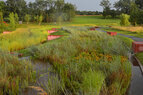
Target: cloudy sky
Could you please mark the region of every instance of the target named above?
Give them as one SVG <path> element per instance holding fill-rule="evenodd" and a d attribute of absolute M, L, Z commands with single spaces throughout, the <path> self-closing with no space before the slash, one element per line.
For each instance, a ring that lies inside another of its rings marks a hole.
<path fill-rule="evenodd" d="M 95 10 L 100 11 L 102 11 L 103 10 L 101 6 L 100 5 L 101 0 L 66 0 L 64 1 L 69 2 L 75 5 L 76 5 L 77 9 L 78 10 L 82 10 L 82 11 L 86 10 L 91 11 L 97 11 Z M 112 4 L 117 1 L 119 0 L 109 0 Z M 36 1 L 34 0 L 25 0 L 28 1 Z M 0 0 L 0 1 L 1 1 L 2 0 Z"/>

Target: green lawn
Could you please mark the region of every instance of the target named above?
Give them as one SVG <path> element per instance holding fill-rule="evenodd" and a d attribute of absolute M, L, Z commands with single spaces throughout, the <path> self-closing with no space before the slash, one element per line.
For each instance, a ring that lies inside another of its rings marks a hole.
<path fill-rule="evenodd" d="M 101 26 L 110 25 L 108 26 L 112 25 L 110 26 L 114 25 L 117 26 L 115 25 L 119 25 L 120 20 L 118 19 L 103 19 L 103 17 L 101 16 L 77 16 L 73 19 L 72 23 L 69 24 L 93 24 Z"/>

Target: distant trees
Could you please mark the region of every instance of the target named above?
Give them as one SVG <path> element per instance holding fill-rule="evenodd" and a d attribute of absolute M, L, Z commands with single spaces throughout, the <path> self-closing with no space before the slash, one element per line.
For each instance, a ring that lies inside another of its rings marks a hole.
<path fill-rule="evenodd" d="M 74 5 L 69 3 L 65 3 L 64 0 L 35 0 L 35 2 L 29 2 L 27 5 L 25 0 L 7 0 L 4 2 L 5 1 L 0 1 L 0 11 L 2 11 L 4 15 L 4 18 L 8 18 L 8 15 L 13 12 L 13 13 L 17 13 L 17 14 L 19 18 L 17 19 L 21 21 L 25 20 L 25 15 L 28 14 L 30 15 L 31 19 L 30 21 L 34 22 L 38 22 L 39 24 L 39 18 L 36 17 L 42 15 L 42 22 L 54 22 L 58 21 L 58 17 L 61 17 L 62 19 L 62 21 L 71 21 L 72 19 L 75 15 L 75 13 L 76 9 Z"/>
<path fill-rule="evenodd" d="M 104 7 L 103 8 L 103 15 L 105 19 L 108 15 L 109 15 L 110 11 L 111 2 L 110 4 L 109 0 L 103 0 L 100 2 L 100 6 Z"/>
<path fill-rule="evenodd" d="M 76 14 L 79 15 L 101 15 L 102 13 L 103 12 L 93 11 L 76 11 Z"/>

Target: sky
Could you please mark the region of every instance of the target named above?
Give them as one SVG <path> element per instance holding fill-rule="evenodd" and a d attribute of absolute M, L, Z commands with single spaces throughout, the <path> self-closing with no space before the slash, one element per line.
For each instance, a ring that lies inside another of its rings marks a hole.
<path fill-rule="evenodd" d="M 77 10 L 86 11 L 102 11 L 103 9 L 100 5 L 101 0 L 65 0 L 65 2 L 69 2 L 75 5 L 76 5 L 77 9 Z M 109 0 L 112 4 L 117 1 L 119 0 Z M 28 1 L 36 1 L 34 0 L 25 0 Z M 5 1 L 6 0 L 4 0 L 4 1 Z"/>

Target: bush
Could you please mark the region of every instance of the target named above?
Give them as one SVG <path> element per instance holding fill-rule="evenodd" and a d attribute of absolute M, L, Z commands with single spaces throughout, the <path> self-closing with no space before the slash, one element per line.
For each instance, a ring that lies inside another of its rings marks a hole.
<path fill-rule="evenodd" d="M 25 18 L 25 20 L 27 23 L 28 25 L 30 20 L 31 19 L 29 14 L 26 14 L 24 18 Z"/>
<path fill-rule="evenodd" d="M 120 19 L 121 20 L 120 25 L 122 26 L 126 26 L 130 25 L 130 24 L 129 20 L 130 16 L 126 14 L 121 14 Z"/>
<path fill-rule="evenodd" d="M 10 26 L 11 30 L 15 30 L 16 28 L 16 23 L 13 11 L 12 14 L 11 12 L 9 16 L 10 22 Z"/>

